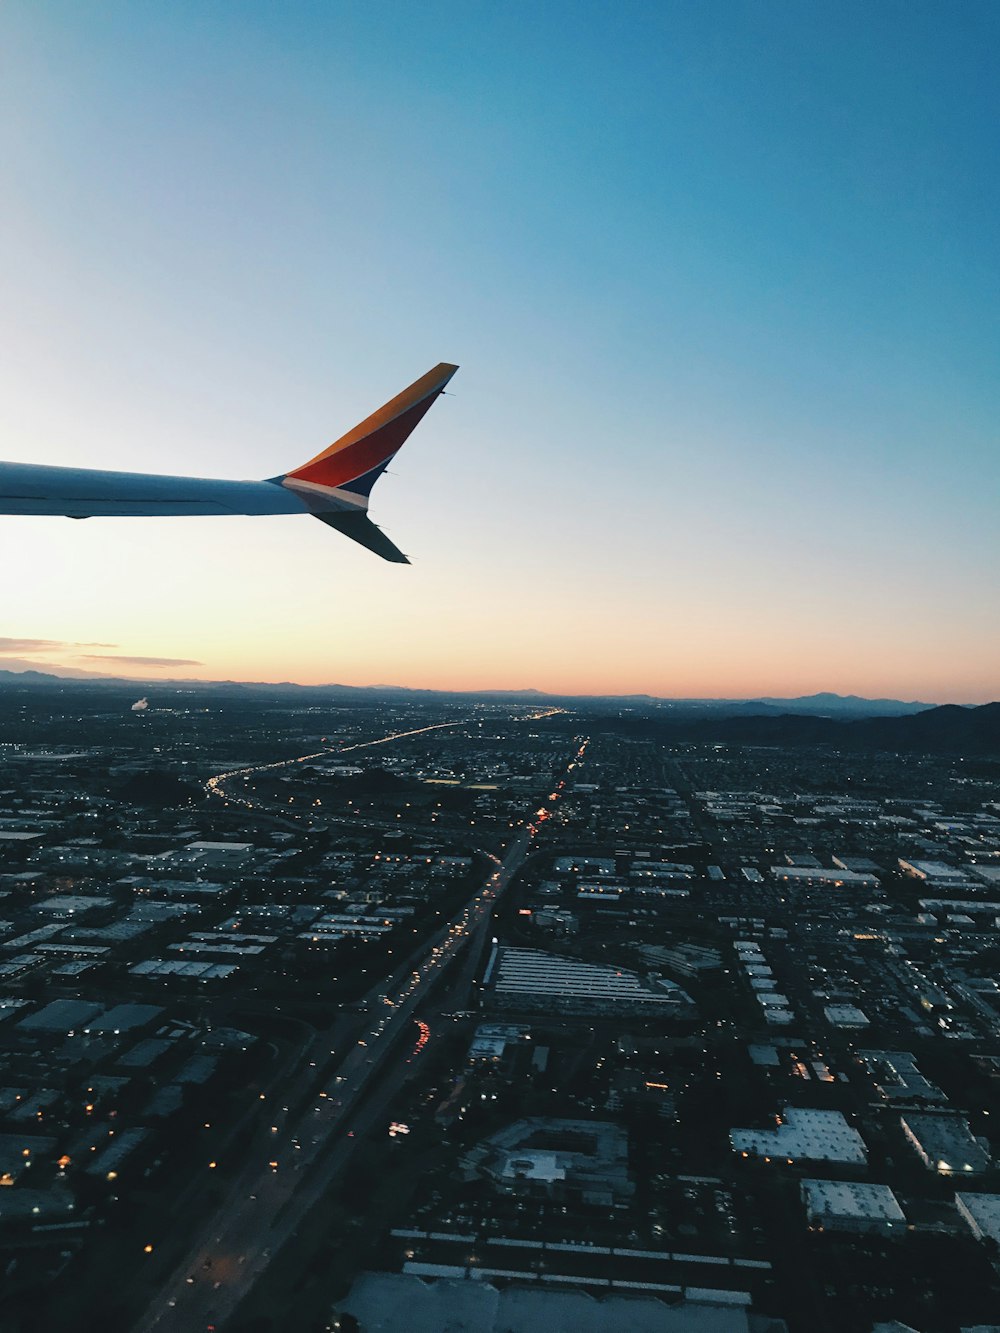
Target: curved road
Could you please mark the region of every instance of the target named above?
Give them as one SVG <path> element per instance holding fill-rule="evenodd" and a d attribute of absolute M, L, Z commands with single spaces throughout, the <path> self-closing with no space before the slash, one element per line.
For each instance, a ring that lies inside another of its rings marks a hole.
<path fill-rule="evenodd" d="M 366 997 L 372 1019 L 361 1037 L 301 1113 L 273 1111 L 269 1154 L 247 1162 L 244 1172 L 229 1186 L 227 1199 L 211 1218 L 195 1224 L 193 1244 L 134 1327 L 135 1333 L 193 1333 L 197 1330 L 220 1330 L 245 1299 L 273 1257 L 290 1241 L 310 1210 L 334 1182 L 352 1153 L 356 1131 L 359 1138 L 382 1109 L 377 1105 L 357 1110 L 363 1095 L 374 1087 L 393 1048 L 432 984 L 460 949 L 472 943 L 470 962 L 481 952 L 496 902 L 524 862 L 539 826 L 563 791 L 561 780 L 534 822 L 522 826 L 500 859 L 489 854 L 495 867 L 470 901 L 432 940 L 423 957 L 403 981 L 381 981 Z M 258 809 L 252 802 L 225 794 L 225 780 L 290 765 L 327 754 L 365 748 L 439 729 L 466 725 L 466 721 L 429 726 L 346 747 L 338 747 L 276 763 L 216 775 L 205 784 L 212 794 Z M 299 1105 L 315 1076 L 304 1056 L 301 1069 L 281 1096 L 282 1108 Z M 569 763 L 572 768 L 583 756 L 586 740 Z"/>

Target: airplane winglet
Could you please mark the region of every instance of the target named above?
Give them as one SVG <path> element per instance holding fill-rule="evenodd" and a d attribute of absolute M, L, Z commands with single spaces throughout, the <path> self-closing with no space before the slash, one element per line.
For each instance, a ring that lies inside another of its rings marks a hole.
<path fill-rule="evenodd" d="M 293 489 L 296 481 L 315 487 L 347 491 L 356 496 L 367 498 L 375 482 L 458 369 L 456 365 L 442 362 L 308 462 L 286 474 L 282 482 Z"/>

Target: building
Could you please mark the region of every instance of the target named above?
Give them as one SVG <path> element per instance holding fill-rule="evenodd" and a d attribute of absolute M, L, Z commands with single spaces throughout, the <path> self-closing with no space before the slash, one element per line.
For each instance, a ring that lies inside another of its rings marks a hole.
<path fill-rule="evenodd" d="M 142 1127 L 125 1128 L 91 1159 L 87 1163 L 83 1169 L 87 1175 L 112 1181 L 118 1178 L 123 1167 L 131 1162 L 137 1151 L 146 1144 L 150 1137 L 150 1130 Z"/>
<path fill-rule="evenodd" d="M 902 1233 L 906 1224 L 905 1216 L 890 1187 L 878 1184 L 808 1179 L 801 1182 L 800 1190 L 810 1228 L 820 1230 L 836 1230 L 883 1234 Z"/>
<path fill-rule="evenodd" d="M 129 969 L 129 974 L 142 978 L 196 980 L 203 984 L 220 981 L 239 971 L 235 963 L 212 963 L 182 960 L 148 959 L 132 965 Z"/>
<path fill-rule="evenodd" d="M 981 1194 L 964 1192 L 956 1194 L 955 1199 L 956 1208 L 969 1227 L 975 1237 L 980 1240 L 989 1239 L 1000 1245 L 1000 1194 Z"/>
<path fill-rule="evenodd" d="M 785 1323 L 750 1313 L 750 1299 L 737 1292 L 689 1290 L 683 1303 L 670 1305 L 646 1291 L 625 1294 L 606 1290 L 599 1296 L 573 1288 L 572 1279 L 564 1280 L 569 1289 L 509 1281 L 503 1272 L 494 1274 L 506 1280 L 494 1286 L 492 1272 L 479 1267 L 476 1281 L 466 1280 L 462 1269 L 427 1271 L 430 1266 L 410 1261 L 402 1273 L 360 1273 L 338 1308 L 341 1312 L 355 1315 L 362 1329 L 390 1333 L 439 1333 L 445 1329 L 505 1330 L 509 1333 L 572 1329 L 576 1333 L 605 1333 L 609 1330 L 626 1330 L 630 1333 L 785 1333 Z"/>
<path fill-rule="evenodd" d="M 556 935 L 574 934 L 578 929 L 580 919 L 566 909 L 553 907 L 543 907 L 533 913 L 533 922 L 539 929 L 552 930 Z"/>
<path fill-rule="evenodd" d="M 189 899 L 200 902 L 216 900 L 222 902 L 232 891 L 231 886 L 213 881 L 193 880 L 153 880 L 146 879 L 134 881 L 132 885 L 134 893 L 138 896 L 184 900 Z"/>
<path fill-rule="evenodd" d="M 162 1007 L 149 1004 L 125 1003 L 115 1006 L 103 1014 L 89 1021 L 84 1030 L 89 1035 L 118 1035 L 132 1032 L 151 1027 L 163 1017 L 165 1011 Z"/>
<path fill-rule="evenodd" d="M 225 842 L 198 840 L 156 859 L 173 865 L 191 867 L 199 869 L 236 870 L 243 868 L 248 862 L 254 850 L 254 844 L 241 842 Z"/>
<path fill-rule="evenodd" d="M 28 1033 L 48 1033 L 70 1035 L 81 1030 L 102 1011 L 103 1006 L 87 1002 L 65 999 L 59 999 L 50 1002 L 41 1010 L 22 1019 L 17 1025 L 18 1031 Z"/>
<path fill-rule="evenodd" d="M 628 886 L 616 883 L 596 882 L 580 882 L 577 891 L 577 899 L 582 900 L 601 901 L 613 903 L 619 902 L 628 891 Z"/>
<path fill-rule="evenodd" d="M 701 976 L 721 971 L 722 967 L 722 956 L 718 950 L 689 943 L 683 943 L 669 947 L 655 945 L 641 946 L 639 951 L 644 960 L 653 966 L 665 966 L 687 977 L 697 978 Z"/>
<path fill-rule="evenodd" d="M 879 878 L 871 873 L 848 870 L 803 866 L 771 866 L 770 873 L 775 880 L 788 887 L 820 888 L 847 888 L 873 890 L 879 888 Z"/>
<path fill-rule="evenodd" d="M 832 1025 L 842 1028 L 863 1028 L 870 1025 L 870 1021 L 865 1013 L 859 1008 L 850 1004 L 832 1004 L 824 1007 L 824 1013 L 827 1019 Z"/>
<path fill-rule="evenodd" d="M 826 1161 L 862 1166 L 867 1163 L 867 1149 L 859 1133 L 851 1127 L 840 1111 L 785 1107 L 775 1129 L 734 1128 L 730 1133 L 732 1149 L 745 1157 L 753 1156 L 786 1161 L 792 1163 L 799 1161 Z"/>
<path fill-rule="evenodd" d="M 28 1224 L 32 1227 L 66 1221 L 72 1218 L 76 1205 L 72 1195 L 68 1190 L 55 1186 L 48 1189 L 35 1190 L 23 1187 L 0 1189 L 0 1226 L 9 1223 Z"/>
<path fill-rule="evenodd" d="M 37 903 L 33 909 L 37 912 L 58 919 L 79 919 L 106 911 L 114 905 L 114 900 L 109 897 L 97 895 L 56 894 Z"/>
<path fill-rule="evenodd" d="M 12 1186 L 26 1169 L 39 1162 L 45 1163 L 55 1160 L 56 1139 L 41 1136 L 0 1133 L 0 1186 Z"/>
<path fill-rule="evenodd" d="M 504 1191 L 518 1193 L 522 1192 L 560 1199 L 577 1198 L 580 1202 L 604 1208 L 627 1202 L 636 1190 L 628 1174 L 628 1137 L 624 1129 L 610 1122 L 530 1117 L 516 1122 L 484 1142 L 474 1154 L 479 1169 Z"/>
<path fill-rule="evenodd" d="M 947 1099 L 944 1093 L 921 1074 L 912 1053 L 897 1051 L 866 1051 L 857 1051 L 857 1057 L 863 1064 L 871 1077 L 880 1096 L 888 1102 L 903 1103 L 911 1102 L 944 1103 Z"/>
<path fill-rule="evenodd" d="M 941 861 L 916 859 L 910 860 L 899 858 L 898 863 L 901 870 L 907 876 L 940 886 L 954 886 L 969 885 L 969 876 L 965 871 Z"/>
<path fill-rule="evenodd" d="M 566 856 L 555 859 L 554 867 L 555 873 L 559 875 L 579 874 L 600 875 L 613 875 L 616 869 L 614 860 L 609 858 L 582 856 Z"/>
<path fill-rule="evenodd" d="M 482 1024 L 477 1027 L 466 1057 L 468 1064 L 496 1065 L 500 1063 L 509 1045 L 524 1041 L 528 1034 L 522 1027 L 503 1024 Z"/>
<path fill-rule="evenodd" d="M 967 1121 L 956 1113 L 908 1112 L 899 1118 L 904 1134 L 927 1168 L 942 1175 L 973 1175 L 983 1173 L 990 1164 L 989 1155 L 972 1133 Z"/>
<path fill-rule="evenodd" d="M 662 977 L 647 981 L 632 972 L 610 966 L 590 964 L 530 949 L 505 947 L 499 950 L 496 966 L 489 969 L 492 995 L 500 1007 L 511 1009 L 535 1009 L 578 1012 L 678 1013 L 691 1007 L 690 997 L 676 984 Z"/>

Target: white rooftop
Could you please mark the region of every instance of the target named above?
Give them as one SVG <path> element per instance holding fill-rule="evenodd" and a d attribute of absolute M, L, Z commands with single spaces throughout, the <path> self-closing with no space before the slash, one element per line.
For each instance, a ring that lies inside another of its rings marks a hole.
<path fill-rule="evenodd" d="M 497 995 L 548 995 L 557 998 L 579 997 L 595 1001 L 673 1005 L 688 998 L 684 992 L 671 982 L 661 978 L 656 987 L 648 985 L 633 972 L 611 966 L 590 964 L 532 949 L 506 947 L 501 950 L 494 984 Z"/>
<path fill-rule="evenodd" d="M 216 852 L 241 853 L 253 850 L 253 843 L 237 842 L 195 841 L 186 845 L 185 850 L 192 852 Z"/>
<path fill-rule="evenodd" d="M 851 1127 L 840 1111 L 785 1107 L 781 1121 L 774 1129 L 735 1128 L 729 1133 L 733 1150 L 756 1156 L 776 1157 L 794 1160 L 839 1162 L 863 1166 L 867 1159 L 866 1145 L 858 1132 Z"/>
<path fill-rule="evenodd" d="M 811 1218 L 866 1219 L 905 1223 L 906 1218 L 889 1186 L 878 1184 L 807 1179 L 801 1182 L 801 1190 Z"/>
<path fill-rule="evenodd" d="M 870 1021 L 865 1013 L 858 1007 L 848 1004 L 832 1004 L 825 1006 L 824 1011 L 827 1020 L 837 1027 L 850 1028 L 858 1028 L 870 1026 Z"/>
<path fill-rule="evenodd" d="M 519 1150 L 510 1154 L 504 1163 L 501 1174 L 504 1179 L 518 1179 L 551 1182 L 565 1180 L 567 1172 L 564 1166 L 560 1165 L 558 1156 L 555 1152 Z"/>
<path fill-rule="evenodd" d="M 770 870 L 771 876 L 779 880 L 820 883 L 838 886 L 872 887 L 879 883 L 878 877 L 868 872 L 803 866 L 772 866 Z"/>
<path fill-rule="evenodd" d="M 969 1224 L 978 1239 L 989 1238 L 1000 1244 L 1000 1194 L 957 1193 L 955 1201 L 959 1212 Z"/>

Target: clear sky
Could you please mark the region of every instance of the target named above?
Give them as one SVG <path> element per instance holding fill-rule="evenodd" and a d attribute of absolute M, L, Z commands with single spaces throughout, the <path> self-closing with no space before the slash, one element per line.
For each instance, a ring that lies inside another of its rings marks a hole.
<path fill-rule="evenodd" d="M 1000 86 L 996 77 L 1000 8 L 993 0 L 835 0 L 449 3 L 6 0 L 0 12 L 0 457 L 18 461 L 239 477 L 268 477 L 301 463 L 439 360 L 463 367 L 373 493 L 372 516 L 413 559 L 412 569 L 386 564 L 310 519 L 0 519 L 0 662 L 146 675 L 702 696 L 838 692 L 971 702 L 1000 697 L 1000 279 Z"/>

